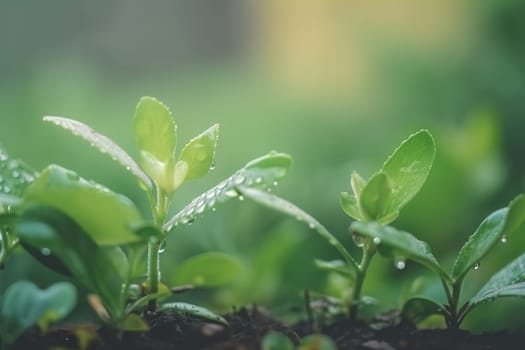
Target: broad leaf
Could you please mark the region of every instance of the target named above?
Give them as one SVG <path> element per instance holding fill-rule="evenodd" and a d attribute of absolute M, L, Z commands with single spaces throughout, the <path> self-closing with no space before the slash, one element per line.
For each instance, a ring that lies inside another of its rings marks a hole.
<path fill-rule="evenodd" d="M 181 266 L 176 269 L 174 285 L 183 285 L 187 284 L 195 286 L 201 286 L 211 287 L 223 285 L 230 283 L 237 278 L 241 270 L 241 265 L 240 261 L 232 256 L 223 253 L 215 252 L 209 252 L 194 256 L 183 262 Z"/>
<path fill-rule="evenodd" d="M 27 189 L 24 196 L 25 202 L 29 205 L 38 204 L 51 206 L 62 211 L 72 218 L 100 245 L 118 245 L 147 239 L 147 236 L 140 236 L 132 228 L 141 225 L 143 221 L 138 210 L 130 200 L 122 195 L 115 193 L 100 185 L 83 179 L 74 172 L 55 165 L 49 165 Z"/>
<path fill-rule="evenodd" d="M 163 225 L 163 230 L 168 231 L 180 224 L 185 224 L 193 222 L 196 217 L 208 210 L 212 210 L 217 204 L 233 198 L 237 198 L 244 199 L 240 196 L 240 187 L 269 188 L 276 185 L 286 174 L 291 164 L 291 157 L 283 153 L 271 152 L 266 155 L 251 161 L 233 175 L 199 196 L 195 198 L 186 206 Z"/>
<path fill-rule="evenodd" d="M 381 169 L 388 177 L 392 191 L 392 196 L 389 208 L 389 213 L 397 212 L 411 200 L 419 191 L 425 182 L 432 166 L 436 151 L 433 136 L 426 130 L 422 130 L 410 136 L 404 141 L 401 144 L 387 160 Z"/>
<path fill-rule="evenodd" d="M 320 334 L 314 334 L 306 337 L 301 340 L 296 350 L 338 350 L 333 340 L 327 336 Z"/>
<path fill-rule="evenodd" d="M 350 194 L 346 192 L 342 192 L 340 196 L 340 203 L 341 207 L 346 214 L 355 219 L 358 220 L 362 221 L 363 219 L 359 206 L 359 205 L 354 195 Z"/>
<path fill-rule="evenodd" d="M 454 265 L 452 275 L 455 282 L 461 281 L 467 272 L 486 255 L 491 248 L 504 236 L 511 234 L 514 230 L 518 228 L 525 219 L 525 195 L 520 195 L 510 202 L 509 207 L 495 211 L 486 218 L 469 238 L 460 251 Z"/>
<path fill-rule="evenodd" d="M 148 188 L 152 187 L 151 180 L 137 164 L 130 155 L 112 140 L 106 136 L 97 132 L 89 126 L 78 121 L 66 118 L 53 116 L 45 116 L 42 120 L 47 121 L 70 131 L 75 135 L 80 137 L 89 142 L 90 144 L 101 152 L 110 156 L 114 160 L 135 176 L 136 176 L 139 181 Z"/>
<path fill-rule="evenodd" d="M 115 317 L 122 308 L 120 297 L 121 289 L 128 271 L 127 263 L 121 250 L 117 247 L 98 247 L 90 236 L 75 222 L 63 213 L 51 207 L 40 207 L 31 207 L 23 213 L 17 223 L 16 228 L 18 235 L 23 242 L 47 254 L 56 256 L 67 268 L 72 275 L 90 291 L 98 294 L 107 310 Z"/>
<path fill-rule="evenodd" d="M 359 206 L 365 219 L 369 221 L 379 221 L 385 224 L 389 222 L 383 222 L 383 218 L 390 215 L 389 206 L 393 195 L 388 176 L 384 172 L 379 172 L 371 177 L 362 190 L 359 199 Z"/>
<path fill-rule="evenodd" d="M 136 108 L 135 119 L 135 133 L 138 144 L 141 151 L 146 151 L 162 163 L 169 163 L 173 160 L 176 146 L 176 126 L 170 112 L 166 106 L 159 101 L 152 97 L 142 97 Z"/>
<path fill-rule="evenodd" d="M 445 272 L 432 253 L 430 247 L 427 243 L 416 238 L 410 233 L 398 230 L 390 226 L 383 226 L 377 223 L 365 223 L 356 221 L 351 224 L 350 229 L 362 235 L 370 238 L 378 247 L 380 253 L 385 254 L 389 257 L 396 257 L 409 259 L 417 262 L 429 268 L 447 281 L 451 281 L 450 276 Z"/>
<path fill-rule="evenodd" d="M 16 197 L 20 197 L 27 186 L 33 181 L 37 174 L 37 173 L 20 160 L 10 158 L 5 150 L 0 145 L 0 194 Z M 5 201 L 8 197 L 3 197 Z"/>
<path fill-rule="evenodd" d="M 25 281 L 18 281 L 11 285 L 6 291 L 2 301 L 2 305 L 0 313 L 1 317 L 0 323 L 3 341 L 8 344 L 12 343 L 26 330 L 33 326 L 38 325 L 42 330 L 46 330 L 51 323 L 59 320 L 66 316 L 72 310 L 76 303 L 76 289 L 71 283 L 65 282 L 59 282 L 46 289 L 41 290 L 31 282 Z"/>
<path fill-rule="evenodd" d="M 188 317 L 195 317 L 209 321 L 227 326 L 228 322 L 222 317 L 203 307 L 181 302 L 175 302 L 171 303 L 167 303 L 160 306 L 159 309 L 161 311 L 174 311 Z"/>
<path fill-rule="evenodd" d="M 428 317 L 432 315 L 439 314 L 443 314 L 443 309 L 441 305 L 434 301 L 430 299 L 422 297 L 415 297 L 408 300 L 403 306 L 401 313 L 401 317 L 406 320 L 408 320 L 416 324 L 424 320 Z"/>
<path fill-rule="evenodd" d="M 219 133 L 219 125 L 215 124 L 201 134 L 191 140 L 182 150 L 179 157 L 178 162 L 185 162 L 187 165 L 187 171 L 184 178 L 188 180 L 199 178 L 208 173 L 213 164 L 215 155 L 215 151 Z"/>
<path fill-rule="evenodd" d="M 293 342 L 286 336 L 284 334 L 275 332 L 276 331 L 271 331 L 264 336 L 261 343 L 261 350 L 294 350 L 295 348 Z"/>
<path fill-rule="evenodd" d="M 309 214 L 293 204 L 279 197 L 259 189 L 247 187 L 239 187 L 239 191 L 246 197 L 258 203 L 277 211 L 290 216 L 298 220 L 306 223 L 310 229 L 314 230 L 322 237 L 327 240 L 330 245 L 334 246 L 350 266 L 357 268 L 358 264 L 352 257 L 346 249 L 335 236 L 330 233 L 325 227 Z"/>
<path fill-rule="evenodd" d="M 490 301 L 498 297 L 513 296 L 525 296 L 525 254 L 523 254 L 507 265 L 490 278 L 490 279 L 470 301 L 470 308 L 471 308 L 482 303 Z"/>

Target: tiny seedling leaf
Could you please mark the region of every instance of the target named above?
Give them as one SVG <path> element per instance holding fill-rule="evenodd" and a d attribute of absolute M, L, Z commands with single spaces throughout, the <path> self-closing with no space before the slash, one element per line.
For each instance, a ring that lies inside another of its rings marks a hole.
<path fill-rule="evenodd" d="M 193 222 L 197 216 L 208 210 L 212 210 L 217 204 L 233 198 L 240 198 L 240 187 L 270 188 L 278 183 L 286 174 L 291 164 L 291 157 L 283 153 L 271 152 L 266 155 L 251 161 L 233 175 L 199 196 L 195 198 L 187 205 L 164 224 L 163 229 L 167 231 L 180 224 L 185 224 Z"/>
<path fill-rule="evenodd" d="M 130 332 L 144 332 L 149 330 L 149 327 L 146 321 L 138 315 L 136 314 L 130 314 L 126 316 L 126 317 L 122 322 L 121 326 L 119 328 L 120 330 Z"/>
<path fill-rule="evenodd" d="M 525 296 L 525 254 L 520 256 L 493 275 L 470 302 L 470 309 L 477 305 L 487 302 L 499 297 L 510 296 Z"/>
<path fill-rule="evenodd" d="M 358 264 L 336 237 L 332 234 L 320 223 L 310 215 L 298 207 L 282 198 L 259 189 L 246 187 L 240 187 L 239 190 L 244 196 L 260 204 L 292 217 L 307 224 L 309 228 L 314 230 L 322 237 L 327 240 L 330 245 L 337 249 L 346 262 L 354 268 L 357 268 Z"/>
<path fill-rule="evenodd" d="M 115 193 L 100 185 L 82 178 L 72 171 L 56 165 L 50 165 L 40 175 L 26 190 L 24 194 L 25 203 L 29 205 L 37 204 L 51 206 L 60 210 L 72 218 L 100 245 L 115 245 L 145 240 L 148 236 L 140 236 L 132 228 L 144 223 L 140 213 L 131 200 L 122 195 Z"/>
<path fill-rule="evenodd" d="M 310 335 L 302 339 L 301 340 L 296 350 L 337 350 L 335 343 L 327 336 L 319 334 L 313 334 L 315 335 Z"/>
<path fill-rule="evenodd" d="M 453 267 L 452 276 L 455 282 L 461 281 L 467 272 L 486 255 L 493 246 L 500 240 L 503 235 L 507 236 L 520 226 L 525 219 L 525 195 L 520 195 L 510 202 L 509 206 L 498 210 L 489 215 L 469 238 L 460 251 Z"/>
<path fill-rule="evenodd" d="M 217 252 L 209 252 L 194 256 L 183 262 L 181 266 L 177 268 L 174 281 L 174 285 L 192 285 L 198 287 L 213 287 L 223 285 L 230 283 L 237 278 L 241 270 L 241 262 L 233 256 Z"/>
<path fill-rule="evenodd" d="M 344 212 L 351 217 L 357 220 L 362 221 L 363 219 L 362 215 L 360 211 L 358 202 L 357 201 L 355 196 L 346 192 L 342 192 L 340 196 L 340 204 Z"/>
<path fill-rule="evenodd" d="M 135 176 L 136 176 L 139 181 L 148 188 L 153 187 L 150 179 L 127 152 L 125 151 L 111 139 L 104 135 L 99 133 L 87 125 L 78 121 L 62 117 L 50 116 L 45 116 L 42 120 L 50 122 L 65 129 L 82 138 L 88 142 L 102 153 L 107 154 L 114 160 Z"/>
<path fill-rule="evenodd" d="M 447 281 L 451 281 L 450 276 L 445 272 L 432 253 L 430 247 L 427 243 L 416 238 L 411 234 L 407 232 L 398 230 L 390 226 L 384 226 L 377 223 L 367 223 L 355 221 L 351 224 L 350 229 L 362 235 L 370 238 L 378 247 L 379 252 L 390 257 L 400 257 L 409 259 L 417 262 L 429 268 Z"/>
<path fill-rule="evenodd" d="M 38 325 L 44 332 L 50 324 L 63 318 L 72 310 L 76 303 L 77 296 L 75 287 L 71 283 L 65 282 L 58 282 L 46 289 L 41 290 L 31 282 L 27 281 L 18 281 L 11 285 L 6 291 L 2 301 L 0 324 L 3 341 L 7 344 L 11 344 L 26 330 L 33 326 Z"/>
<path fill-rule="evenodd" d="M 405 139 L 401 144 L 387 160 L 381 169 L 388 177 L 392 191 L 392 195 L 388 212 L 399 212 L 401 208 L 407 204 L 419 191 L 425 182 L 431 169 L 434 159 L 436 151 L 435 143 L 431 134 L 426 130 L 421 130 Z"/>
<path fill-rule="evenodd" d="M 428 317 L 432 315 L 439 314 L 443 314 L 442 306 L 433 300 L 423 297 L 415 297 L 406 301 L 401 311 L 401 317 L 406 320 L 408 320 L 416 324 L 424 320 Z"/>
<path fill-rule="evenodd" d="M 203 307 L 181 302 L 173 302 L 161 305 L 159 308 L 160 311 L 174 311 L 188 317 L 196 317 L 204 320 L 209 321 L 227 326 L 228 322 L 222 317 Z"/>
<path fill-rule="evenodd" d="M 74 221 L 62 212 L 52 207 L 33 206 L 22 213 L 15 227 L 16 231 L 22 242 L 50 255 L 51 254 L 57 257 L 73 276 L 89 290 L 99 295 L 104 305 L 112 316 L 116 316 L 121 308 L 119 297 L 128 269 L 126 258 L 122 251 L 119 247 L 99 247 L 87 233 Z"/>
<path fill-rule="evenodd" d="M 8 196 L 20 197 L 25 189 L 36 177 L 37 173 L 20 160 L 10 158 L 4 149 L 0 144 L 0 194 Z M 4 197 L 5 201 L 11 197 Z M 10 204 L 8 203 L 0 203 L 1 204 Z"/>
<path fill-rule="evenodd" d="M 294 350 L 295 348 L 293 342 L 286 336 L 284 334 L 271 331 L 264 336 L 262 340 L 261 347 L 262 350 Z"/>
<path fill-rule="evenodd" d="M 219 133 L 219 125 L 216 124 L 211 127 L 196 137 L 189 141 L 189 142 L 182 150 L 179 157 L 178 162 L 185 162 L 187 165 L 187 170 L 185 178 L 188 180 L 200 178 L 208 173 L 213 165 L 215 155 L 215 151 Z"/>
<path fill-rule="evenodd" d="M 363 188 L 364 188 L 366 184 L 366 180 L 361 177 L 356 171 L 353 171 L 351 175 L 351 181 L 350 181 L 353 194 L 355 198 L 359 198 Z"/>
<path fill-rule="evenodd" d="M 368 221 L 377 221 L 387 224 L 382 219 L 389 214 L 389 205 L 393 195 L 388 176 L 383 172 L 379 172 L 372 176 L 363 188 L 359 200 L 359 206 L 364 217 Z"/>

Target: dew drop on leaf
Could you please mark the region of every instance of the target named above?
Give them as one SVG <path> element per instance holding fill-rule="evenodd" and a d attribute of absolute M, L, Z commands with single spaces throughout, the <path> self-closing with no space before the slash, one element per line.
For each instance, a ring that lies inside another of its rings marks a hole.
<path fill-rule="evenodd" d="M 209 169 L 212 170 L 214 170 L 216 166 L 215 163 L 212 163 Z"/>
<path fill-rule="evenodd" d="M 278 186 L 278 181 L 273 181 L 273 186 Z"/>
<path fill-rule="evenodd" d="M 165 251 L 166 247 L 166 240 L 162 240 L 160 243 L 159 248 L 159 253 L 163 253 Z"/>
<path fill-rule="evenodd" d="M 364 237 L 356 232 L 352 232 L 351 235 L 354 242 L 356 246 L 361 248 L 362 247 L 364 246 L 365 241 Z"/>
<path fill-rule="evenodd" d="M 309 226 L 310 229 L 314 229 L 315 228 L 315 224 L 312 222 L 310 222 L 308 226 Z"/>
<path fill-rule="evenodd" d="M 395 268 L 399 270 L 401 270 L 405 269 L 406 265 L 406 261 L 403 259 L 397 259 L 394 264 Z"/>
<path fill-rule="evenodd" d="M 502 244 L 503 243 L 504 244 L 508 242 L 508 239 L 506 235 L 503 235 L 500 240 Z"/>
<path fill-rule="evenodd" d="M 240 195 L 239 198 L 240 201 L 243 201 L 244 200 L 244 196 L 242 195 Z"/>
<path fill-rule="evenodd" d="M 47 256 L 51 255 L 51 250 L 48 248 L 42 248 L 41 250 L 41 254 L 45 256 Z"/>
<path fill-rule="evenodd" d="M 381 238 L 377 237 L 374 237 L 373 240 L 372 240 L 375 245 L 377 245 L 381 244 Z"/>
<path fill-rule="evenodd" d="M 480 263 L 478 262 L 474 265 L 473 269 L 476 270 L 478 270 L 480 267 Z"/>

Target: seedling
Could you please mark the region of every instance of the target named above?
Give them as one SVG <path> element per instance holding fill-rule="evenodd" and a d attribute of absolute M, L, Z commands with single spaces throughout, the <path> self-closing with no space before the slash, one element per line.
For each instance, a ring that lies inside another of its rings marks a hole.
<path fill-rule="evenodd" d="M 14 197 L 5 195 L 0 198 L 4 207 L 9 209 L 0 217 L 10 225 L 9 242 L 20 242 L 32 255 L 51 268 L 73 277 L 91 292 L 90 302 L 102 319 L 121 330 L 143 330 L 148 327 L 137 314 L 145 310 L 152 312 L 158 309 L 158 301 L 170 295 L 170 289 L 161 283 L 159 264 L 160 253 L 164 250 L 166 236 L 178 225 L 190 223 L 205 211 L 214 209 L 217 204 L 240 196 L 238 186 L 261 188 L 269 186 L 284 177 L 292 161 L 287 154 L 273 152 L 252 161 L 233 175 L 191 201 L 184 209 L 174 215 L 169 215 L 176 191 L 184 182 L 202 177 L 215 167 L 214 158 L 219 129 L 218 125 L 214 125 L 188 142 L 176 156 L 177 131 L 175 122 L 166 106 L 150 96 L 140 100 L 135 113 L 135 134 L 140 151 L 140 165 L 112 140 L 80 122 L 66 118 L 47 116 L 44 120 L 69 130 L 109 156 L 137 178 L 139 186 L 146 193 L 151 209 L 151 221 L 145 219 L 131 200 L 58 165 L 50 165 L 38 174 L 30 173 L 29 184 Z M 235 259 L 224 254 L 207 253 L 186 262 L 182 268 L 185 278 L 178 281 L 198 285 L 217 285 L 229 282 L 239 268 Z M 182 303 L 169 303 L 161 306 L 161 310 L 172 309 L 221 323 L 227 322 L 204 308 Z M 145 279 L 140 265 L 147 249 L 147 265 Z M 212 277 L 206 272 L 211 266 L 221 273 Z M 9 243 L 4 250 L 9 253 L 15 243 Z M 15 179 L 15 173 L 11 171 L 10 176 Z"/>
<path fill-rule="evenodd" d="M 432 166 L 435 154 L 435 145 L 431 134 L 425 130 L 421 130 L 405 140 L 386 161 L 381 169 L 366 181 L 356 172 L 352 173 L 350 182 L 353 194 L 345 192 L 341 193 L 341 205 L 346 214 L 361 222 L 381 227 L 395 220 L 404 206 L 414 197 L 424 184 Z M 240 191 L 247 197 L 259 203 L 303 221 L 336 248 L 344 260 L 328 261 L 315 261 L 320 268 L 339 274 L 352 281 L 352 291 L 348 303 L 350 318 L 356 318 L 359 305 L 363 300 L 361 296 L 361 289 L 371 260 L 377 251 L 382 248 L 380 237 L 364 235 L 353 226 L 351 230 L 354 243 L 362 250 L 361 261 L 357 261 L 332 233 L 310 215 L 291 203 L 275 195 L 253 188 L 241 187 Z M 396 264 L 398 268 L 404 268 L 404 260 L 399 256 Z"/>
<path fill-rule="evenodd" d="M 3 349 L 13 344 L 16 339 L 25 331 L 33 326 L 37 326 L 44 333 L 51 323 L 58 321 L 68 315 L 76 303 L 76 290 L 73 285 L 67 282 L 60 282 L 56 283 L 45 290 L 41 290 L 31 282 L 25 281 L 17 281 L 9 287 L 1 298 L 0 321 L 0 338 Z"/>

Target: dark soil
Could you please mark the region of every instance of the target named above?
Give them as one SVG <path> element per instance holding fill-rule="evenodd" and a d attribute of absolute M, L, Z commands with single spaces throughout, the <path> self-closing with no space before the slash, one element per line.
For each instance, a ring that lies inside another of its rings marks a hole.
<path fill-rule="evenodd" d="M 293 327 L 287 326 L 253 306 L 233 312 L 225 317 L 229 323 L 227 327 L 181 316 L 177 314 L 166 314 L 150 315 L 149 320 L 152 330 L 142 333 L 125 333 L 120 336 L 106 329 L 82 328 L 71 330 L 54 330 L 42 336 L 32 332 L 25 334 L 15 346 L 15 350 L 42 349 L 83 349 L 80 345 L 81 341 L 89 342 L 88 350 L 128 349 L 133 350 L 163 350 L 167 349 L 184 350 L 198 350 L 202 349 L 217 350 L 243 350 L 260 349 L 261 340 L 267 332 L 272 331 L 283 333 L 296 343 L 301 337 L 312 333 L 312 326 L 304 322 Z M 418 330 L 411 325 L 404 324 L 388 325 L 392 318 L 388 316 L 366 325 L 342 319 L 325 326 L 318 326 L 320 332 L 332 338 L 340 350 L 390 350 L 394 349 L 453 350 L 525 350 L 525 335 L 504 333 L 474 335 L 464 331 L 453 332 L 445 330 Z"/>

